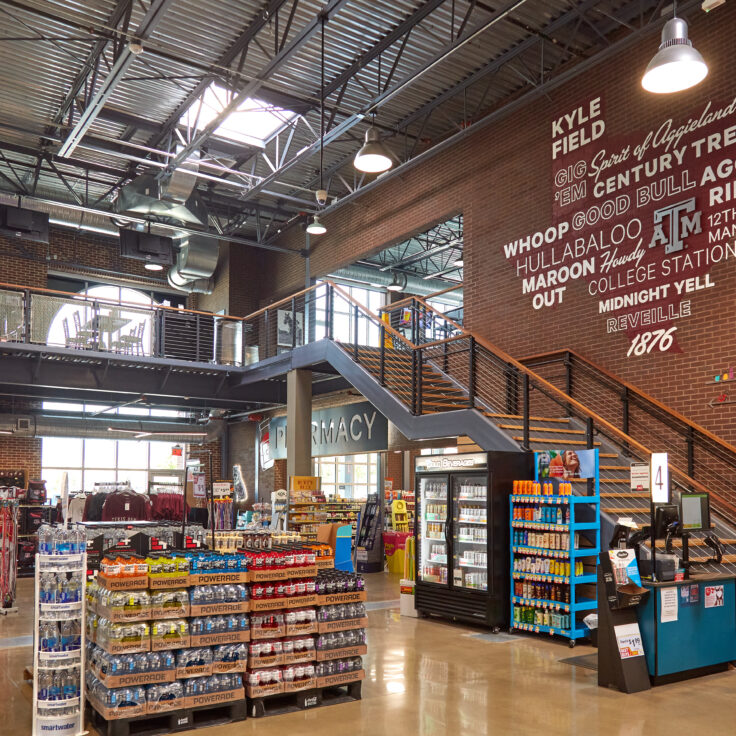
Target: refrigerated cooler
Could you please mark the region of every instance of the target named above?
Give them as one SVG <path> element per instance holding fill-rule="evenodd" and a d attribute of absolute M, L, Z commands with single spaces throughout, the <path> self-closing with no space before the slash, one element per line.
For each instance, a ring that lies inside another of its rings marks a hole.
<path fill-rule="evenodd" d="M 416 496 L 416 515 L 415 519 L 417 580 L 415 594 L 415 605 L 420 614 L 430 614 L 497 627 L 508 626 L 509 566 L 509 499 L 514 479 L 533 479 L 533 454 L 521 452 L 491 452 L 450 455 L 419 456 L 415 462 Z"/>

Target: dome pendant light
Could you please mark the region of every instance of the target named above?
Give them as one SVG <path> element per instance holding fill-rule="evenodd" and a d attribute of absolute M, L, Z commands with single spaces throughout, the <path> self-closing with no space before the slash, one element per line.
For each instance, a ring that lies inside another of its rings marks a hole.
<path fill-rule="evenodd" d="M 393 161 L 385 147 L 381 141 L 379 131 L 372 125 L 365 133 L 365 143 L 356 155 L 354 161 L 354 165 L 357 170 L 367 173 L 381 173 L 390 169 L 393 165 Z"/>
<path fill-rule="evenodd" d="M 314 215 L 311 222 L 307 225 L 306 232 L 312 235 L 320 235 L 326 233 L 326 228 L 319 220 L 318 216 Z"/>
<path fill-rule="evenodd" d="M 649 64 L 641 82 L 643 88 L 651 93 L 664 94 L 682 91 L 700 83 L 708 75 L 708 67 L 701 55 L 693 46 L 688 37 L 688 26 L 685 20 L 675 17 L 666 23 L 662 31 L 659 49 Z"/>

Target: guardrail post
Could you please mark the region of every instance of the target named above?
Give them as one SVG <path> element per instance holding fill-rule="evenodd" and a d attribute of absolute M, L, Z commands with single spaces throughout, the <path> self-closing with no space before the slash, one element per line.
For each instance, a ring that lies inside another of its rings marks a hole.
<path fill-rule="evenodd" d="M 518 414 L 519 376 L 519 371 L 510 364 L 506 364 L 505 370 L 506 374 L 506 405 L 507 413 L 514 415 Z"/>
<path fill-rule="evenodd" d="M 592 417 L 587 417 L 586 422 L 586 437 L 588 449 L 594 449 L 594 421 Z M 595 494 L 595 479 L 591 478 L 588 478 L 587 483 L 587 495 L 591 496 Z"/>
<path fill-rule="evenodd" d="M 418 373 L 417 382 L 417 390 L 416 394 L 417 400 L 417 407 L 416 413 L 421 416 L 423 412 L 423 358 L 422 349 L 418 347 L 417 352 Z"/>
<path fill-rule="evenodd" d="M 156 312 L 156 319 L 152 321 L 155 326 L 155 338 L 153 341 L 153 349 L 155 357 L 163 357 L 164 353 L 164 347 L 166 323 L 166 317 L 167 311 L 163 309 Z"/>
<path fill-rule="evenodd" d="M 629 435 L 629 392 L 627 387 L 624 387 L 621 394 L 622 404 L 622 430 L 625 434 Z M 627 442 L 623 442 L 622 447 L 624 454 L 629 454 L 629 447 Z"/>
<path fill-rule="evenodd" d="M 573 386 L 572 359 L 572 354 L 567 350 L 564 357 L 565 373 L 565 393 L 572 398 Z M 566 408 L 568 415 L 572 415 L 572 407 L 568 404 Z"/>
<path fill-rule="evenodd" d="M 693 479 L 695 475 L 694 440 L 694 431 L 692 426 L 688 426 L 687 435 L 687 452 L 688 474 Z"/>
<path fill-rule="evenodd" d="M 247 336 L 246 323 L 243 319 L 240 324 L 241 324 L 241 366 L 245 366 L 246 362 L 247 346 Z"/>
<path fill-rule="evenodd" d="M 24 342 L 27 343 L 31 342 L 31 294 L 30 290 L 24 290 L 24 297 L 25 306 L 24 315 Z"/>
<path fill-rule="evenodd" d="M 359 362 L 358 339 L 359 314 L 357 305 L 354 305 L 353 326 L 353 339 L 354 343 L 353 350 L 353 357 L 355 362 Z"/>
<path fill-rule="evenodd" d="M 265 348 L 265 358 L 270 357 L 270 345 L 271 341 L 270 328 L 269 310 L 264 311 Z"/>
<path fill-rule="evenodd" d="M 291 337 L 292 349 L 296 347 L 296 299 L 293 297 L 291 301 L 291 314 L 292 318 L 291 331 Z"/>
<path fill-rule="evenodd" d="M 474 409 L 475 397 L 475 372 L 476 374 L 475 365 L 475 339 L 471 336 L 469 339 L 469 361 L 468 392 L 468 405 L 470 409 Z"/>
<path fill-rule="evenodd" d="M 531 450 L 530 443 L 530 390 L 529 375 L 524 372 L 522 376 L 523 415 L 523 447 L 527 450 Z"/>
<path fill-rule="evenodd" d="M 447 374 L 448 368 L 448 343 L 444 341 L 443 346 L 443 372 Z"/>
<path fill-rule="evenodd" d="M 334 290 L 331 284 L 328 288 L 326 303 L 326 316 L 327 336 L 332 341 L 334 332 Z"/>
<path fill-rule="evenodd" d="M 383 387 L 385 387 L 385 326 L 382 321 L 379 327 L 380 352 L 379 384 Z"/>
<path fill-rule="evenodd" d="M 196 335 L 195 344 L 195 355 L 194 360 L 199 362 L 200 358 L 200 330 L 201 326 L 200 319 L 200 315 L 196 313 L 195 318 L 195 331 Z"/>
<path fill-rule="evenodd" d="M 417 361 L 416 350 L 412 350 L 411 369 L 412 378 L 411 385 L 411 411 L 414 416 L 417 412 Z"/>

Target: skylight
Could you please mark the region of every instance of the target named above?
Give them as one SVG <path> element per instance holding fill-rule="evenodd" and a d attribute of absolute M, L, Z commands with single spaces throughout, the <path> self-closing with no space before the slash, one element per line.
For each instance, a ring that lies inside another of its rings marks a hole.
<path fill-rule="evenodd" d="M 272 105 L 256 98 L 247 98 L 236 110 L 232 112 L 216 130 L 214 135 L 249 145 L 263 146 L 265 141 L 274 133 L 288 124 L 297 115 L 292 111 Z M 188 128 L 203 129 L 223 111 L 233 99 L 234 93 L 212 82 L 200 99 L 196 101 L 182 117 L 179 122 Z"/>

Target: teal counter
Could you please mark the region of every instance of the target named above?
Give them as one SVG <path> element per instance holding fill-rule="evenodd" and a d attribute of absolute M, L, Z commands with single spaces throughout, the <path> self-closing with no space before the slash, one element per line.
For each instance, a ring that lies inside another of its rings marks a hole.
<path fill-rule="evenodd" d="M 707 575 L 680 581 L 656 583 L 643 581 L 642 585 L 652 592 L 637 611 L 648 670 L 655 684 L 726 669 L 729 662 L 736 660 L 736 579 L 731 575 Z M 675 590 L 677 595 L 676 620 L 663 622 L 662 591 Z"/>

